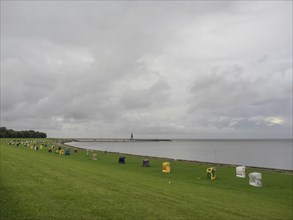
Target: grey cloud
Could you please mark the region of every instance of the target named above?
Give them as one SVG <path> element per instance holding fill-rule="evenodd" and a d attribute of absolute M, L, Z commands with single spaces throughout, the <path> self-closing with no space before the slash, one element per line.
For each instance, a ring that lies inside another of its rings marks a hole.
<path fill-rule="evenodd" d="M 288 92 L 292 90 L 292 79 L 289 65 L 287 64 L 287 71 L 275 72 L 270 70 L 265 74 L 255 71 L 254 66 L 251 70 L 251 65 L 246 65 L 245 68 L 240 66 L 228 67 L 223 69 L 215 68 L 210 74 L 199 77 L 194 81 L 190 89 L 191 93 L 189 107 L 189 112 L 197 116 L 191 118 L 192 123 L 205 127 L 209 127 L 224 131 L 234 135 L 241 133 L 244 135 L 258 136 L 252 132 L 254 131 L 261 136 L 265 136 L 265 132 L 270 133 L 271 137 L 291 137 L 292 107 L 292 93 Z M 280 119 L 282 124 L 277 124 Z M 275 123 L 269 122 L 271 120 L 275 121 Z"/>
<path fill-rule="evenodd" d="M 150 87 L 146 89 L 140 89 L 142 90 L 134 89 L 130 89 L 126 90 L 121 99 L 121 103 L 124 105 L 126 109 L 134 109 L 147 108 L 151 105 L 158 105 L 163 102 L 165 102 L 168 98 L 170 94 L 170 87 L 167 82 L 162 81 L 158 81 Z"/>
<path fill-rule="evenodd" d="M 270 70 L 265 73 L 261 70 L 251 68 L 247 63 L 245 67 L 236 65 L 231 67 L 227 67 L 223 69 L 214 68 L 211 73 L 197 78 L 193 83 L 190 90 L 191 92 L 191 111 L 196 110 L 196 108 L 205 109 L 205 108 L 222 109 L 226 109 L 244 106 L 256 105 L 259 103 L 269 102 L 274 103 L 279 100 L 285 99 L 289 100 L 291 95 L 286 92 L 292 88 L 292 86 L 290 79 L 292 79 L 289 72 L 285 74 L 281 72 L 274 72 Z M 288 62 L 286 69 L 290 70 L 289 64 Z"/>
<path fill-rule="evenodd" d="M 227 136 L 234 134 L 241 136 L 257 135 L 260 130 L 264 130 L 261 136 L 269 136 L 275 132 L 279 135 L 288 134 L 292 125 L 292 100 L 292 52 L 287 48 L 292 48 L 292 27 L 290 2 L 208 2 L 81 2 L 37 2 L 1 1 L 1 125 L 17 129 L 44 129 L 50 136 L 125 135 L 130 130 L 148 136 L 160 135 L 176 137 Z M 269 126 L 265 118 L 282 117 L 286 123 L 282 125 Z M 261 119 L 258 123 L 250 118 Z"/>
<path fill-rule="evenodd" d="M 191 107 L 191 111 L 196 110 L 197 108 L 201 109 L 218 108 L 225 108 L 231 105 L 235 106 L 240 105 L 243 103 L 249 104 L 249 103 L 254 101 L 253 99 L 259 97 L 258 92 L 256 87 L 254 83 L 249 80 L 245 79 L 241 79 L 240 73 L 238 68 L 233 68 L 231 72 L 224 71 L 224 72 L 209 75 L 195 80 L 191 88 L 192 96 L 191 101 L 192 105 Z"/>

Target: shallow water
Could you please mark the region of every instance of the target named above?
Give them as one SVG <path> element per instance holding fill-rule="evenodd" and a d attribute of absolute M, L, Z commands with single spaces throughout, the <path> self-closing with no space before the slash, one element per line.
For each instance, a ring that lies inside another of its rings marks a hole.
<path fill-rule="evenodd" d="M 92 149 L 104 151 L 116 152 L 140 155 L 162 157 L 178 159 L 209 162 L 231 164 L 280 169 L 293 170 L 292 159 L 292 140 L 172 140 L 174 141 L 148 142 L 70 142 L 69 145 L 87 149 Z"/>

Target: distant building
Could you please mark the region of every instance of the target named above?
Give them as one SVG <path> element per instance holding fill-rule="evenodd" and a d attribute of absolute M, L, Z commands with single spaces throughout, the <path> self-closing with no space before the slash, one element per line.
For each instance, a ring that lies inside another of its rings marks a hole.
<path fill-rule="evenodd" d="M 132 141 L 133 137 L 133 133 L 131 133 L 131 136 L 130 138 Z"/>

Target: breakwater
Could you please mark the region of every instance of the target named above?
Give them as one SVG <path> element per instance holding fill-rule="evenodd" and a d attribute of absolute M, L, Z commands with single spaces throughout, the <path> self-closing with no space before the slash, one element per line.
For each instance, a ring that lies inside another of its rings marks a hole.
<path fill-rule="evenodd" d="M 152 142 L 169 141 L 173 141 L 170 139 L 134 139 L 116 138 L 77 138 L 79 139 L 74 139 L 71 141 L 78 142 Z"/>

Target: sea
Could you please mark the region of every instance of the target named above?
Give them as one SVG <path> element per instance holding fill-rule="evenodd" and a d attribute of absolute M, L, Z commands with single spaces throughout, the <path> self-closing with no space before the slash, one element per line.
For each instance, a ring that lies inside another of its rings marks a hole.
<path fill-rule="evenodd" d="M 216 163 L 248 166 L 266 168 L 289 170 L 293 170 L 293 161 L 292 163 L 293 152 L 292 139 L 255 140 L 181 140 L 176 139 L 171 141 L 138 141 L 116 142 L 107 142 L 93 141 L 81 142 L 83 141 L 65 143 L 68 145 L 81 148 L 88 149 L 129 154 L 137 155 L 158 157 L 174 159 Z"/>

